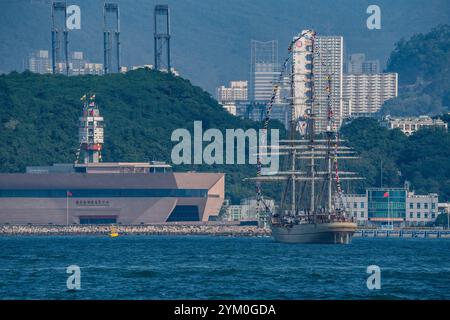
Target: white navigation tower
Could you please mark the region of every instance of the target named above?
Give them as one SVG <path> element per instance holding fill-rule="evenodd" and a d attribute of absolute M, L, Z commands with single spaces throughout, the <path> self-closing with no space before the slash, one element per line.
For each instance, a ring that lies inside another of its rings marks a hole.
<path fill-rule="evenodd" d="M 102 161 L 101 154 L 104 141 L 104 120 L 95 101 L 95 93 L 94 95 L 90 95 L 89 100 L 85 94 L 81 99 L 83 102 L 83 112 L 82 117 L 79 118 L 79 137 L 80 149 L 84 155 L 84 163 L 97 163 Z M 77 156 L 77 163 L 79 157 L 79 153 Z"/>

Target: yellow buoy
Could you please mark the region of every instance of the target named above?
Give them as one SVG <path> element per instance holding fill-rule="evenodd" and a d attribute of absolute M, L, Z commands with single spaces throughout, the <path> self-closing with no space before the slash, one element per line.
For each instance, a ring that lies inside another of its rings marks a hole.
<path fill-rule="evenodd" d="M 110 233 L 110 237 L 118 237 L 119 235 L 119 234 L 116 229 L 115 227 L 111 227 Z"/>

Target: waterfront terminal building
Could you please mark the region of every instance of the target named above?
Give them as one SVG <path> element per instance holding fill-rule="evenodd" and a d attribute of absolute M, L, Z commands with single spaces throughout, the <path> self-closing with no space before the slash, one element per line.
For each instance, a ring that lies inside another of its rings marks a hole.
<path fill-rule="evenodd" d="M 116 223 L 128 225 L 158 223 L 200 223 L 217 220 L 224 198 L 224 173 L 199 173 L 195 172 L 181 173 L 171 172 L 170 165 L 163 163 L 101 163 L 61 164 L 48 167 L 28 167 L 27 173 L 13 174 L 0 174 L 0 224 L 32 224 L 43 225 L 104 224 Z"/>
<path fill-rule="evenodd" d="M 102 162 L 102 153 L 104 138 L 104 120 L 95 101 L 95 94 L 85 95 L 81 99 L 83 106 L 78 129 L 79 147 L 74 164 L 57 164 L 50 166 L 27 167 L 26 173 L 16 174 L 0 174 L 0 224 L 45 224 L 62 225 L 85 224 L 124 224 L 128 225 L 158 223 L 201 223 L 217 220 L 224 198 L 225 179 L 223 173 L 199 173 L 195 172 L 175 173 L 171 171 L 171 166 L 163 162 Z"/>
<path fill-rule="evenodd" d="M 417 195 L 413 192 L 409 192 L 406 188 L 368 188 L 365 194 L 343 194 L 344 200 L 347 210 L 360 226 L 377 226 L 391 224 L 395 227 L 409 227 L 426 226 L 434 223 L 438 215 L 438 195 L 433 193 L 426 195 Z"/>

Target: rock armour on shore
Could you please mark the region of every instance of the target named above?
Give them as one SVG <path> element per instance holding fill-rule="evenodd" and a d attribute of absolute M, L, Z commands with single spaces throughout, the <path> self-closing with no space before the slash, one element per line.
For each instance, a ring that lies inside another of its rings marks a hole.
<path fill-rule="evenodd" d="M 154 225 L 122 226 L 115 226 L 115 230 L 121 235 L 129 235 L 133 234 L 138 235 L 204 235 L 227 236 L 270 236 L 270 229 L 259 228 L 255 226 L 237 226 L 215 225 Z M 82 226 L 78 225 L 74 226 L 46 226 L 24 225 L 6 225 L 0 227 L 0 235 L 108 235 L 111 231 L 111 226 L 86 225 Z"/>

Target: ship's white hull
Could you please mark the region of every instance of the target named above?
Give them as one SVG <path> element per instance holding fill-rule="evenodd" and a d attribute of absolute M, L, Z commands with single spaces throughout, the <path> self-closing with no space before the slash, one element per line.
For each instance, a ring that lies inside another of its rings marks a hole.
<path fill-rule="evenodd" d="M 349 222 L 330 222 L 332 223 L 308 224 L 282 225 L 272 225 L 272 236 L 277 242 L 288 243 L 312 243 L 335 244 L 349 244 L 357 227 L 355 223 Z"/>

